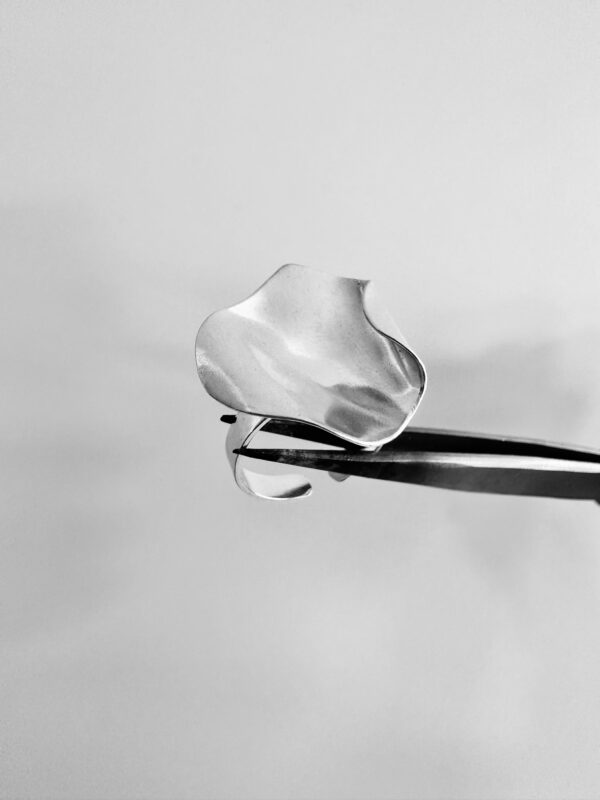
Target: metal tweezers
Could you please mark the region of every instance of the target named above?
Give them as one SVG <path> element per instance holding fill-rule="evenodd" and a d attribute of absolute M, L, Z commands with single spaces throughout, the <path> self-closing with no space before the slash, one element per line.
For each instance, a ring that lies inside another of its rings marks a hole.
<path fill-rule="evenodd" d="M 282 419 L 270 419 L 262 431 L 344 449 L 329 450 L 241 448 L 233 452 L 255 459 L 327 471 L 343 477 L 349 475 L 463 491 L 559 498 L 600 500 L 600 452 L 573 448 L 541 441 L 434 429 L 408 427 L 396 438 L 375 451 L 365 451 L 326 431 L 308 424 Z M 223 415 L 220 420 L 227 423 L 235 423 L 236 415 Z"/>

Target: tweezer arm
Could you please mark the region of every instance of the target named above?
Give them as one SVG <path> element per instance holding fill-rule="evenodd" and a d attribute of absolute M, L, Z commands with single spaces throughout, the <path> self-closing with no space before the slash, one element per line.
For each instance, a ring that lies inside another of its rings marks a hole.
<path fill-rule="evenodd" d="M 431 429 L 408 428 L 399 437 L 375 452 L 351 450 L 340 440 L 310 426 L 283 420 L 272 420 L 266 431 L 346 447 L 344 451 L 277 449 L 244 449 L 242 454 L 259 459 L 351 475 L 465 491 L 561 498 L 600 500 L 600 453 L 531 440 L 480 435 Z"/>
<path fill-rule="evenodd" d="M 560 444 L 537 440 L 502 436 L 496 436 L 429 428 L 407 427 L 397 438 L 383 446 L 379 452 L 401 452 L 410 451 L 448 453 L 527 456 L 600 463 L 600 451 L 580 448 L 572 448 Z M 312 425 L 285 419 L 272 419 L 264 426 L 263 431 L 322 444 L 327 444 L 345 449 L 349 452 L 362 452 L 361 448 L 351 444 L 329 432 Z M 223 415 L 220 420 L 230 424 L 236 420 L 236 415 Z"/>
<path fill-rule="evenodd" d="M 600 463 L 528 456 L 438 452 L 388 451 L 355 453 L 343 451 L 245 448 L 238 451 L 241 455 L 279 463 L 374 479 L 393 481 L 463 491 L 562 498 L 600 500 Z"/>

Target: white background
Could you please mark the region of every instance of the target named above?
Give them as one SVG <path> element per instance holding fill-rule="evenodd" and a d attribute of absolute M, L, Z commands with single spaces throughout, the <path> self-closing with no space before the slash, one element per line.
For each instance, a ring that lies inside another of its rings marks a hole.
<path fill-rule="evenodd" d="M 598 798 L 600 789 L 600 508 L 591 503 L 472 496 L 354 479 L 342 485 L 317 475 L 313 497 L 289 504 L 254 501 L 236 490 L 223 454 L 222 409 L 204 393 L 194 371 L 195 332 L 207 313 L 245 298 L 281 264 L 291 261 L 373 281 L 429 372 L 429 387 L 417 423 L 545 438 L 600 448 L 600 218 L 600 8 L 594 1 L 457 2 L 29 2 L 2 0 L 1 15 L 1 362 L 2 530 L 1 535 L 0 794 L 3 798 L 144 799 Z"/>

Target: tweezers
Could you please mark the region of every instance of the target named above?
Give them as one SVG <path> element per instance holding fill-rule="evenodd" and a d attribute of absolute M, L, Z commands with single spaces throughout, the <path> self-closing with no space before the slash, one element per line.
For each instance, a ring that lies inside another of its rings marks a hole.
<path fill-rule="evenodd" d="M 436 429 L 408 427 L 398 437 L 376 450 L 364 450 L 316 426 L 285 419 L 270 419 L 261 430 L 266 432 L 339 448 L 334 450 L 240 448 L 233 451 L 237 454 L 260 460 L 326 471 L 338 476 L 354 476 L 462 491 L 600 501 L 600 452 L 533 440 L 500 436 L 492 436 Z M 227 423 L 235 423 L 236 415 L 223 415 L 220 420 Z"/>

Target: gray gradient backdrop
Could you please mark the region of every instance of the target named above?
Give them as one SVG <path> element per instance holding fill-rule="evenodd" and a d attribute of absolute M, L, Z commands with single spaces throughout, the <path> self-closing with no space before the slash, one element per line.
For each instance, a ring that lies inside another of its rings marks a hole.
<path fill-rule="evenodd" d="M 223 452 L 221 408 L 204 393 L 194 371 L 193 345 L 197 327 L 208 312 L 243 298 L 285 261 L 293 261 L 375 281 L 404 332 L 430 369 L 430 384 L 418 423 L 540 437 L 600 447 L 600 271 L 600 8 L 590 1 L 534 2 L 16 2 L 1 0 L 1 91 L 2 447 L 0 794 L 3 798 L 142 799 L 599 798 L 600 788 L 600 508 L 588 503 L 480 497 L 354 480 L 341 485 L 319 477 L 312 498 L 285 505 L 251 500 L 234 487 Z"/>

